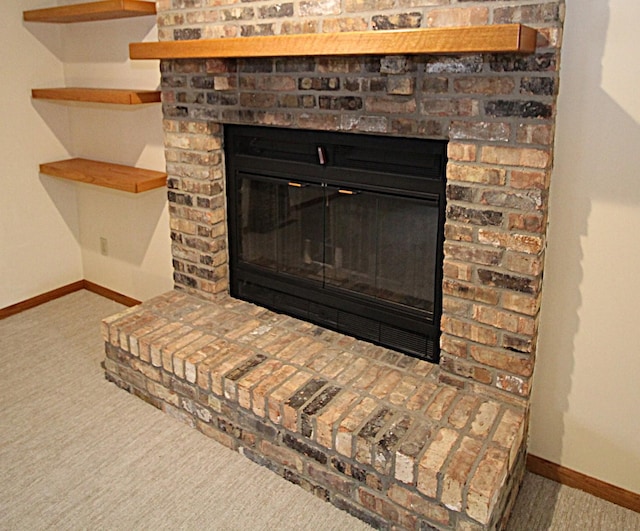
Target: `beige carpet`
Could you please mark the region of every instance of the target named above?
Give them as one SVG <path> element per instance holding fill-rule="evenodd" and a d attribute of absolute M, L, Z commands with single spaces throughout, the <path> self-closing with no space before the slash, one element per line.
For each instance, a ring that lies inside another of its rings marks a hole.
<path fill-rule="evenodd" d="M 320 500 L 274 474 L 209 439 L 105 381 L 100 365 L 104 352 L 99 332 L 100 319 L 121 309 L 120 305 L 83 290 L 0 322 L 0 530 L 71 529 L 298 530 L 348 530 L 369 529 L 364 523 Z M 509 528 L 513 530 L 640 530 L 640 515 L 533 475 L 528 475 Z"/>

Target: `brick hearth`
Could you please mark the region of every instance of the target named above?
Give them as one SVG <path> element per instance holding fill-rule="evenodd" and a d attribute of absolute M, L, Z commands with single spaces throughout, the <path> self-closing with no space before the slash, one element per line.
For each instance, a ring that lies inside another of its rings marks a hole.
<path fill-rule="evenodd" d="M 378 528 L 426 529 L 430 526 L 459 529 L 494 528 L 501 523 L 524 472 L 525 406 L 501 401 L 439 382 L 437 366 L 227 297 L 213 303 L 174 291 L 104 320 L 103 333 L 107 345 L 106 374 L 115 383 L 220 442 Z"/>

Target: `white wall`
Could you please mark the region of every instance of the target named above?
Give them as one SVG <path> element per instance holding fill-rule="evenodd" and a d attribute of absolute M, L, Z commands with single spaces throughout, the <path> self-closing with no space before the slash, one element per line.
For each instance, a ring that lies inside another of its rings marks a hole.
<path fill-rule="evenodd" d="M 636 56 L 636 28 L 640 10 L 637 0 L 567 0 L 567 6 L 556 141 L 555 173 L 552 180 L 550 222 L 540 336 L 532 405 L 530 453 L 640 494 L 640 342 L 637 335 L 640 330 L 640 141 L 640 65 Z"/>
<path fill-rule="evenodd" d="M 139 194 L 133 194 L 87 185 L 71 184 L 77 188 L 81 248 L 85 279 L 143 301 L 173 287 L 166 189 L 159 189 Z M 160 85 L 159 61 L 129 61 L 128 56 L 128 42 L 157 40 L 154 16 L 66 25 L 62 29 L 66 86 L 155 89 Z M 165 167 L 163 148 L 161 105 L 157 104 L 134 106 L 87 104 L 74 104 L 69 112 L 74 155 L 99 160 L 164 171 Z M 108 256 L 101 255 L 100 237 L 107 239 Z"/>
<path fill-rule="evenodd" d="M 37 87 L 74 86 L 156 89 L 159 85 L 159 66 L 157 61 L 129 62 L 128 42 L 157 39 L 154 17 L 69 24 L 23 23 L 21 11 L 79 2 L 75 0 L 11 0 L 0 3 L 0 16 L 3 21 L 2 44 L 2 110 L 0 175 L 4 186 L 0 198 L 0 309 L 83 278 L 131 297 L 143 300 L 173 288 L 166 189 L 159 189 L 137 195 L 58 179 L 37 173 L 39 163 L 77 156 L 164 171 L 161 105 L 124 106 L 30 100 L 30 89 Z M 100 237 L 108 239 L 108 256 L 100 254 Z"/>
<path fill-rule="evenodd" d="M 61 57 L 60 31 L 58 27 L 27 24 L 22 21 L 22 10 L 42 7 L 42 0 L 4 0 L 0 5 L 1 32 L 0 89 L 0 181 L 2 185 L 0 196 L 0 309 L 81 279 L 83 274 L 79 242 L 79 222 L 76 202 L 77 190 L 63 182 L 38 175 L 39 163 L 68 157 L 71 141 L 67 109 L 42 101 L 31 101 L 30 90 L 35 87 L 64 85 L 64 72 Z"/>

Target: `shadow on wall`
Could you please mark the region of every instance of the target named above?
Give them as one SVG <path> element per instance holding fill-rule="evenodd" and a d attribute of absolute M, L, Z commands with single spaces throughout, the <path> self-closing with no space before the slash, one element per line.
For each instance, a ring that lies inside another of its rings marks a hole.
<path fill-rule="evenodd" d="M 587 342 L 590 356 L 606 355 L 611 349 L 607 339 L 614 333 L 624 334 L 624 330 L 591 329 L 593 318 L 580 322 L 584 315 L 591 317 L 598 312 L 610 322 L 617 324 L 615 300 L 628 295 L 622 293 L 610 294 L 610 307 L 595 308 L 597 304 L 585 289 L 585 267 L 593 263 L 593 249 L 585 261 L 588 237 L 604 239 L 619 250 L 629 246 L 639 227 L 628 227 L 602 237 L 603 227 L 593 226 L 595 205 L 612 204 L 627 207 L 640 205 L 640 190 L 635 172 L 630 171 L 629 157 L 636 157 L 640 166 L 640 124 L 603 89 L 603 60 L 606 44 L 617 36 L 609 34 L 610 3 L 589 2 L 585 5 L 568 2 L 562 58 L 561 86 L 555 148 L 556 156 L 550 195 L 550 222 L 536 374 L 532 402 L 532 446 L 545 449 L 545 458 L 561 464 L 566 434 L 570 427 L 565 416 L 569 409 L 569 398 L 576 385 L 572 380 L 579 359 L 581 368 L 589 364 L 584 346 L 576 344 Z M 596 277 L 606 290 L 611 275 L 627 275 L 626 269 L 634 269 L 630 264 L 608 264 Z M 583 442 L 592 454 L 608 447 L 614 452 L 615 441 L 598 441 L 603 436 L 586 431 Z M 620 357 L 629 356 L 629 352 L 615 354 Z M 601 401 L 611 401 L 611 397 L 601 397 Z"/>
<path fill-rule="evenodd" d="M 49 51 L 55 55 L 57 59 L 66 63 L 123 63 L 129 60 L 128 43 L 142 41 L 155 30 L 156 16 L 146 16 L 127 19 L 121 19 L 64 24 L 33 22 L 22 21 L 23 26 Z M 99 39 L 95 39 L 96 27 L 99 27 Z M 78 0 L 69 3 L 80 3 Z"/>

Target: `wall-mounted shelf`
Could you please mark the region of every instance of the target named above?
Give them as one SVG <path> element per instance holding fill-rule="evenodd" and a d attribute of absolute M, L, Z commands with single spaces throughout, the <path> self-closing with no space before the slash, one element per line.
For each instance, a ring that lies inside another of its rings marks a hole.
<path fill-rule="evenodd" d="M 104 0 L 99 1 L 32 10 L 23 12 L 23 20 L 31 22 L 69 23 L 124 18 L 151 15 L 156 14 L 155 2 L 139 0 Z"/>
<path fill-rule="evenodd" d="M 161 91 L 151 90 L 115 89 L 93 88 L 66 87 L 64 88 L 54 88 L 32 89 L 32 97 L 35 99 L 44 99 L 115 104 L 133 105 L 151 103 L 156 103 L 161 101 Z"/>
<path fill-rule="evenodd" d="M 295 56 L 378 55 L 479 53 L 490 52 L 517 53 L 532 53 L 536 46 L 536 30 L 519 24 L 481 26 L 377 31 L 285 35 L 173 41 L 130 43 L 130 59 L 228 58 Z"/>
<path fill-rule="evenodd" d="M 167 177 L 166 173 L 127 166 L 118 164 L 108 163 L 79 158 L 65 160 L 42 164 L 40 166 L 40 172 L 55 177 L 119 190 L 132 193 L 138 193 L 165 186 Z"/>

